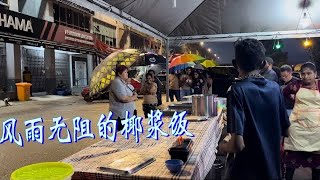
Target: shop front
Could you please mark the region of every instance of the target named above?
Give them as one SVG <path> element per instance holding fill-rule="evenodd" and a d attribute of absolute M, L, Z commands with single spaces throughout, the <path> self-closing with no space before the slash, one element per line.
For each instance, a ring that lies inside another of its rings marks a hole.
<path fill-rule="evenodd" d="M 95 38 L 93 34 L 56 23 L 43 20 L 5 9 L 0 8 L 0 41 L 1 45 L 0 52 L 0 66 L 3 67 L 0 72 L 1 76 L 1 82 L 7 82 L 0 84 L 0 91 L 7 91 L 15 95 L 15 83 L 21 81 L 24 67 L 28 67 L 32 74 L 32 92 L 41 92 L 54 93 L 57 84 L 62 81 L 70 88 L 77 86 L 87 86 L 89 77 L 94 67 L 95 51 Z"/>

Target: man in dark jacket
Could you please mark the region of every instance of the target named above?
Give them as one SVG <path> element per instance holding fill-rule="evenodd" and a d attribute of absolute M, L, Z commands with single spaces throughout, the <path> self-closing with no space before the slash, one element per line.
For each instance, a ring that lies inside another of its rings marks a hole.
<path fill-rule="evenodd" d="M 262 69 L 261 74 L 264 78 L 274 81 L 278 83 L 279 82 L 279 78 L 277 74 L 273 69 L 273 59 L 270 57 L 266 57 L 265 59 L 266 63 L 264 68 Z"/>
<path fill-rule="evenodd" d="M 293 76 L 292 73 L 292 68 L 288 65 L 284 65 L 280 67 L 281 77 L 281 78 L 280 84 L 282 89 L 283 89 L 289 84 L 293 82 L 295 82 L 299 80 L 299 79 Z M 288 98 L 285 97 L 285 104 L 289 115 L 291 112 L 294 106 L 294 101 L 292 99 Z"/>

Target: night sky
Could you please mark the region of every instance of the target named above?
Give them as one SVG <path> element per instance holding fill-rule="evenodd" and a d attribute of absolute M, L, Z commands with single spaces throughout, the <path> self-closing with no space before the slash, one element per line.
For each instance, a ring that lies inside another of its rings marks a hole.
<path fill-rule="evenodd" d="M 309 57 L 307 52 L 303 47 L 301 43 L 301 39 L 286 39 L 282 41 L 284 45 L 283 52 L 288 52 L 288 63 L 291 64 L 295 64 L 302 63 L 308 61 L 308 57 Z M 205 43 L 204 46 L 206 48 L 210 48 L 212 49 L 212 53 L 216 53 L 220 58 L 218 61 L 219 64 L 231 64 L 232 59 L 234 58 L 234 52 L 233 43 L 231 42 L 215 42 L 213 43 Z"/>

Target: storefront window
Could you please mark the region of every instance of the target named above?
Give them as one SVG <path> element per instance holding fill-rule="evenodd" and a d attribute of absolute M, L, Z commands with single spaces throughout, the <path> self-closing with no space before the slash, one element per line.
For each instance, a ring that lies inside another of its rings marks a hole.
<path fill-rule="evenodd" d="M 103 34 L 101 37 L 101 41 L 104 42 L 105 42 L 105 36 Z"/>
<path fill-rule="evenodd" d="M 84 29 L 84 15 L 82 14 L 80 14 L 79 19 L 79 25 L 82 30 Z"/>
<path fill-rule="evenodd" d="M 71 27 L 73 27 L 79 29 L 83 31 L 90 32 L 90 15 L 83 14 L 82 12 L 78 12 L 70 8 L 67 8 L 58 4 L 54 3 L 53 6 L 54 16 L 54 20 L 55 22 L 65 24 Z"/>
<path fill-rule="evenodd" d="M 66 9 L 62 7 L 60 7 L 60 22 L 65 23 L 66 23 Z"/>
<path fill-rule="evenodd" d="M 57 4 L 53 4 L 54 18 L 55 21 L 59 21 L 59 6 Z"/>
<path fill-rule="evenodd" d="M 90 28 L 90 18 L 87 16 L 85 16 L 84 19 L 84 25 L 85 31 L 89 32 Z"/>
<path fill-rule="evenodd" d="M 73 23 L 73 19 L 72 14 L 73 16 L 72 10 L 68 9 L 67 12 L 67 23 L 68 25 L 72 25 Z"/>
<path fill-rule="evenodd" d="M 74 25 L 78 27 L 79 25 L 79 14 L 77 12 L 73 12 L 73 21 Z"/>
<path fill-rule="evenodd" d="M 97 38 L 106 44 L 111 46 L 114 47 L 116 46 L 116 27 L 113 26 L 102 21 L 96 20 L 95 18 L 94 23 L 94 25 L 92 25 L 96 28 L 93 28 L 94 32 L 95 33 Z"/>

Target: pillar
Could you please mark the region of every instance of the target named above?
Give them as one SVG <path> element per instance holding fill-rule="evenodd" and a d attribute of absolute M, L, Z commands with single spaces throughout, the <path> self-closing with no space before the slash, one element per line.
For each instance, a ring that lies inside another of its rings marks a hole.
<path fill-rule="evenodd" d="M 47 49 L 47 47 L 44 51 L 44 57 L 45 75 L 46 80 L 45 78 L 46 92 L 49 94 L 53 94 L 55 93 L 56 85 L 56 80 L 55 63 L 55 53 L 54 49 Z"/>
<path fill-rule="evenodd" d="M 87 64 L 88 69 L 87 72 L 88 70 L 88 84 L 90 84 L 91 76 L 94 66 L 93 68 L 93 55 L 88 54 L 87 57 L 88 66 Z"/>
<path fill-rule="evenodd" d="M 166 102 L 169 102 L 169 58 L 171 57 L 170 52 L 170 46 L 169 42 L 170 43 L 169 39 L 167 39 L 166 44 Z"/>
<path fill-rule="evenodd" d="M 20 45 L 8 43 L 6 43 L 6 59 L 7 79 L 7 85 L 6 90 L 7 88 L 7 94 L 6 96 L 11 98 L 12 99 L 17 99 L 16 87 L 15 83 L 21 82 L 21 78 L 22 74 L 21 69 L 21 52 Z M 10 10 L 18 12 L 18 0 L 9 0 L 8 2 Z"/>
<path fill-rule="evenodd" d="M 21 69 L 21 52 L 20 45 L 6 43 L 6 52 L 7 80 L 7 96 L 11 98 L 12 99 L 17 99 L 16 86 L 15 84 L 19 82 L 21 82 L 22 77 L 21 79 L 22 74 Z"/>

